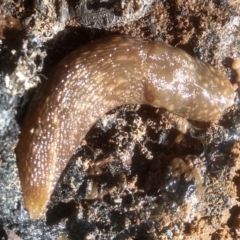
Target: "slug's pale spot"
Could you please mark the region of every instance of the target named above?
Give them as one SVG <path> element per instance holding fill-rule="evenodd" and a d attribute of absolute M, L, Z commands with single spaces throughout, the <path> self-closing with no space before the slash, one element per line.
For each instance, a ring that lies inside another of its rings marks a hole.
<path fill-rule="evenodd" d="M 240 59 L 234 59 L 231 65 L 231 68 L 235 70 L 240 69 Z"/>
<path fill-rule="evenodd" d="M 62 171 L 63 171 L 76 148 L 94 123 L 109 110 L 124 104 L 148 104 L 163 108 L 189 119 L 208 122 L 219 119 L 225 108 L 232 104 L 235 96 L 234 89 L 226 77 L 218 70 L 190 56 L 182 50 L 171 47 L 164 43 L 156 42 L 149 42 L 124 36 L 115 36 L 91 43 L 82 48 L 77 50 L 62 60 L 51 74 L 46 84 L 41 87 L 31 105 L 23 124 L 16 149 L 18 169 L 22 187 L 25 205 L 29 211 L 30 217 L 36 219 L 44 214 L 46 205 Z"/>

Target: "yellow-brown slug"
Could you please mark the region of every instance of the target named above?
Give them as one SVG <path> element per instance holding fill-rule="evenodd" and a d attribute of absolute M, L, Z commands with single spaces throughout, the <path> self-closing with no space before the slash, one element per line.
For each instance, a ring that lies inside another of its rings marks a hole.
<path fill-rule="evenodd" d="M 217 69 L 192 57 L 180 49 L 169 46 L 161 42 L 151 42 L 140 39 L 123 36 L 112 36 L 89 44 L 75 51 L 63 59 L 51 73 L 47 82 L 40 88 L 31 105 L 23 124 L 16 149 L 17 161 L 25 205 L 33 219 L 39 218 L 45 211 L 45 207 L 56 184 L 61 174 L 78 145 L 95 122 L 108 111 L 121 105 L 128 104 L 146 104 L 165 109 L 189 119 L 208 122 L 219 119 L 224 110 L 233 104 L 235 94 L 234 89 L 228 79 Z"/>

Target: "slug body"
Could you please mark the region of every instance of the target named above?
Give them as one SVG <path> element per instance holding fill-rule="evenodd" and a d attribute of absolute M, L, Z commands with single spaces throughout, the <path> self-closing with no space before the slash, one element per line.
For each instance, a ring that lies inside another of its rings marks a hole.
<path fill-rule="evenodd" d="M 121 105 L 128 104 L 147 104 L 165 109 L 189 119 L 208 122 L 219 119 L 224 109 L 233 104 L 235 94 L 232 86 L 228 79 L 218 70 L 207 64 L 193 58 L 182 50 L 171 47 L 164 43 L 158 42 L 150 42 L 139 39 L 122 36 L 113 36 L 89 44 L 82 48 L 75 51 L 62 60 L 49 76 L 49 81 L 39 89 L 31 105 L 23 124 L 16 149 L 18 168 L 24 197 L 25 205 L 33 219 L 39 218 L 45 211 L 45 207 L 56 184 L 61 174 L 80 142 L 95 122 L 108 111 Z"/>

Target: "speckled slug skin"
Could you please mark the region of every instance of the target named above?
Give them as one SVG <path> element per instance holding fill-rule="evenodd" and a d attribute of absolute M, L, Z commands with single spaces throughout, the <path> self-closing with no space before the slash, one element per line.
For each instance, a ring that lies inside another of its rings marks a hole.
<path fill-rule="evenodd" d="M 25 204 L 32 219 L 37 219 L 45 213 L 45 207 L 60 176 L 76 148 L 95 122 L 108 111 L 121 105 L 138 103 L 151 105 L 155 107 L 164 108 L 189 119 L 208 122 L 219 119 L 224 109 L 233 104 L 235 94 L 232 86 L 228 79 L 217 69 L 192 57 L 180 49 L 171 47 L 164 43 L 156 42 L 151 42 L 125 36 L 112 36 L 89 44 L 75 51 L 63 59 L 52 72 L 47 83 L 39 89 L 31 105 L 23 124 L 16 149 L 17 161 Z"/>

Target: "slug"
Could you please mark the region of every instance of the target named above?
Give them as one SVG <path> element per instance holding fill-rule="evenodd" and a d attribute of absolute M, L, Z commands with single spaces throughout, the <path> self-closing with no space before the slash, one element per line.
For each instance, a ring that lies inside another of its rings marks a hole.
<path fill-rule="evenodd" d="M 232 105 L 234 101 L 235 91 L 229 80 L 217 69 L 199 60 L 195 59 L 182 50 L 168 45 L 162 42 L 146 41 L 141 39 L 124 36 L 112 36 L 91 43 L 73 52 L 62 60 L 52 72 L 47 82 L 41 86 L 36 94 L 24 120 L 16 149 L 17 161 L 25 206 L 29 210 L 30 218 L 35 219 L 42 217 L 51 194 L 61 174 L 78 145 L 96 121 L 108 111 L 124 104 L 148 104 L 155 107 L 162 108 L 189 119 L 208 122 L 219 119 L 226 108 Z"/>

